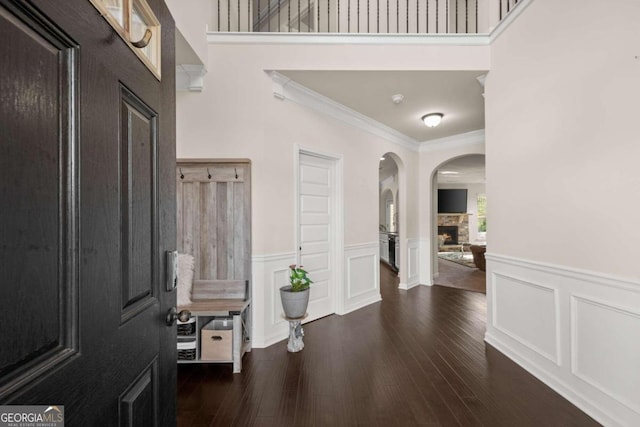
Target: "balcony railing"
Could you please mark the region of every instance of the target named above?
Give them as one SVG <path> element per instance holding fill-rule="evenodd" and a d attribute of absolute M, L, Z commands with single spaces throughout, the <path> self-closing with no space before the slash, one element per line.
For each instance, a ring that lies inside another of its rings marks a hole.
<path fill-rule="evenodd" d="M 486 33 L 492 25 L 503 19 L 517 5 L 519 0 L 214 0 L 214 8 L 209 30 L 216 32 L 292 32 L 315 33 L 358 33 L 375 34 Z"/>

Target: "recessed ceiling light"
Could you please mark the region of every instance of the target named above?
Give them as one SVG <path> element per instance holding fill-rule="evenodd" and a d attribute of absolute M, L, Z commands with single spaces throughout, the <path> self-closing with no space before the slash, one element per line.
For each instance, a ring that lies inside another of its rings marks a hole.
<path fill-rule="evenodd" d="M 421 119 L 427 127 L 435 127 L 439 125 L 443 117 L 443 113 L 429 113 L 431 114 L 424 115 Z"/>
<path fill-rule="evenodd" d="M 380 161 L 386 160 L 385 159 L 384 155 L 383 157 L 380 157 Z"/>

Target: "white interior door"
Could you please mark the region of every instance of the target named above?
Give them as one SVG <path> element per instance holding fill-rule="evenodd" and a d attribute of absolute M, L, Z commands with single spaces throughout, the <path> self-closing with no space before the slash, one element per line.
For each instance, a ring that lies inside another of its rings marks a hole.
<path fill-rule="evenodd" d="M 329 159 L 314 156 L 300 152 L 299 163 L 298 206 L 299 234 L 299 263 L 309 272 L 309 276 L 314 282 L 311 287 L 309 306 L 308 310 L 310 319 L 315 319 L 331 314 L 335 312 L 335 290 L 334 286 L 335 260 L 335 189 L 336 185 L 335 162 Z"/>

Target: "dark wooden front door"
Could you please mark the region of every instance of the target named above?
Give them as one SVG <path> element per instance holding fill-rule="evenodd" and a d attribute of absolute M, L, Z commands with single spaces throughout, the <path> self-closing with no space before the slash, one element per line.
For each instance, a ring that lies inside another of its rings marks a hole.
<path fill-rule="evenodd" d="M 0 0 L 0 404 L 64 405 L 67 426 L 128 425 L 175 425 L 175 328 L 165 325 L 166 312 L 175 305 L 175 292 L 165 291 L 165 251 L 175 249 L 175 106 L 174 23 L 162 0 L 148 0 L 162 27 L 162 80 L 155 78 L 88 0 Z"/>

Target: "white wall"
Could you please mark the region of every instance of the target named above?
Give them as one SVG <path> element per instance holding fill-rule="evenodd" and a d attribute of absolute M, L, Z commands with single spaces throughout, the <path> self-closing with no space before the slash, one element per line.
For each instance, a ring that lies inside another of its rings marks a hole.
<path fill-rule="evenodd" d="M 378 169 L 380 156 L 391 151 L 399 157 L 401 246 L 400 251 L 401 284 L 405 289 L 419 283 L 418 162 L 416 152 L 295 103 L 273 97 L 272 80 L 265 70 L 308 69 L 484 69 L 488 66 L 488 50 L 486 46 L 406 46 L 348 45 L 210 44 L 208 70 L 203 93 L 177 93 L 177 158 L 249 158 L 252 162 L 252 233 L 254 265 L 254 343 L 257 347 L 268 345 L 285 337 L 287 330 L 278 313 L 277 290 L 284 280 L 282 270 L 295 260 L 295 244 L 294 155 L 297 146 L 341 156 L 345 173 L 344 188 L 344 258 L 338 261 L 344 265 L 344 280 L 340 285 L 344 300 L 338 301 L 338 312 L 347 312 L 379 299 L 378 262 Z"/>
<path fill-rule="evenodd" d="M 640 176 L 638 172 L 640 123 L 640 34 L 638 23 L 640 4 L 637 0 L 618 0 L 614 9 L 603 2 L 576 0 L 537 0 L 491 45 L 492 67 L 486 81 L 486 151 L 490 230 L 488 262 L 488 311 L 487 340 L 541 378 L 605 425 L 640 425 L 640 338 L 640 271 L 637 260 L 640 231 L 633 220 L 640 209 Z"/>
<path fill-rule="evenodd" d="M 176 26 L 186 41 L 200 60 L 200 63 L 206 64 L 208 51 L 206 36 L 206 29 L 212 4 L 211 0 L 188 0 L 188 7 L 183 0 L 165 0 L 166 3 L 175 21 Z"/>

